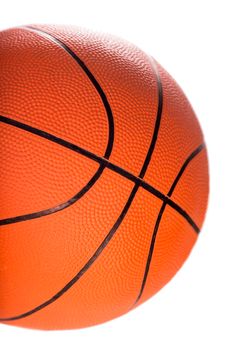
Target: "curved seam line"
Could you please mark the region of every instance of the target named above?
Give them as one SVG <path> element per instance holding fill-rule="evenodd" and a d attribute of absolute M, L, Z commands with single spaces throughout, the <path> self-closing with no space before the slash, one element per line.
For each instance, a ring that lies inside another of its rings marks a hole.
<path fill-rule="evenodd" d="M 93 263 L 99 256 L 108 244 L 116 232 L 123 220 L 131 205 L 140 185 L 137 182 L 134 186 L 132 191 L 120 215 L 115 223 L 105 238 L 91 257 L 84 266 L 71 281 L 65 285 L 62 289 L 51 298 L 37 307 L 29 311 L 17 316 L 8 318 L 0 318 L 0 322 L 12 321 L 20 319 L 28 316 L 42 309 L 57 300 L 62 295 L 70 289 L 89 268 Z M 158 90 L 158 95 L 159 93 L 156 121 L 155 126 L 158 122 L 159 127 L 154 129 L 152 139 L 155 138 L 157 141 L 157 137 L 156 133 L 158 134 L 160 123 L 159 119 L 161 119 L 162 113 L 162 103 L 159 102 L 163 99 L 162 91 Z M 149 161 L 150 163 L 152 153 L 154 149 L 156 141 L 154 143 L 154 146 L 152 140 L 151 142 L 150 148 L 152 148 L 151 155 L 149 150 L 146 157 L 149 157 Z M 143 166 L 140 172 L 142 178 L 145 174 L 148 164 L 147 165 L 145 170 Z M 160 79 L 158 72 L 155 75 L 157 80 Z M 151 67 L 154 67 L 153 62 Z M 145 158 L 144 165 L 146 162 Z"/>
<path fill-rule="evenodd" d="M 163 216 L 166 208 L 167 202 L 163 201 L 161 208 L 157 217 L 157 218 L 153 232 L 151 241 L 147 260 L 144 273 L 142 282 L 139 294 L 134 303 L 133 307 L 137 304 L 142 296 L 147 280 L 150 267 L 154 250 L 155 246 L 156 239 L 161 222 Z M 187 167 L 192 160 L 205 148 L 205 144 L 201 144 L 200 146 L 195 149 L 185 161 L 178 173 L 169 190 L 167 194 L 168 197 L 171 197 L 178 183 Z"/>
<path fill-rule="evenodd" d="M 154 250 L 155 246 L 156 239 L 161 222 L 161 220 L 165 211 L 167 203 L 166 201 L 163 201 L 161 208 L 157 217 L 157 218 L 153 232 L 150 246 L 149 250 L 146 264 L 145 269 L 141 286 L 138 296 L 134 303 L 133 307 L 137 304 L 142 296 L 147 280 L 150 267 Z M 171 197 L 178 183 L 187 167 L 192 160 L 205 148 L 205 144 L 202 144 L 196 148 L 188 157 L 180 169 L 167 194 L 168 197 Z"/>
<path fill-rule="evenodd" d="M 146 182 L 141 178 L 134 175 L 128 171 L 104 158 L 97 155 L 78 146 L 46 132 L 41 130 L 25 124 L 10 118 L 0 115 L 0 122 L 11 125 L 46 139 L 52 142 L 56 143 L 60 145 L 84 156 L 98 163 L 105 168 L 105 167 L 135 183 L 139 184 L 141 187 L 158 198 L 164 201 L 186 219 L 196 232 L 199 232 L 199 228 L 192 219 L 180 206 L 154 187 Z M 68 207 L 76 202 L 84 193 L 80 193 L 83 191 L 86 193 L 91 186 L 89 184 L 89 188 L 85 187 L 73 197 L 66 202 L 52 208 L 39 211 L 34 213 L 17 216 L 12 218 L 8 218 L 0 220 L 0 226 L 5 225 L 13 224 L 15 223 L 38 218 L 55 213 Z M 90 181 L 91 182 L 96 175 L 96 172 Z"/>
<path fill-rule="evenodd" d="M 64 51 L 73 58 L 86 74 L 98 93 L 102 101 L 105 108 L 109 123 L 109 128 L 111 136 L 109 140 L 107 149 L 104 156 L 105 158 L 109 158 L 111 154 L 113 146 L 114 134 L 114 121 L 112 111 L 110 105 L 106 96 L 103 90 L 95 77 L 91 72 L 86 65 L 83 60 L 81 60 L 73 50 L 63 42 L 45 31 L 29 26 L 24 26 L 19 28 L 28 31 L 32 31 L 36 33 L 40 36 L 48 39 L 64 50 Z"/>
<path fill-rule="evenodd" d="M 81 67 L 85 72 L 98 92 L 106 109 L 109 121 L 110 128 L 109 130 L 112 137 L 112 142 L 110 142 L 110 136 L 105 155 L 106 156 L 109 148 L 108 156 L 110 156 L 111 148 L 108 144 L 113 145 L 114 135 L 114 124 L 112 112 L 106 96 L 95 77 L 92 74 L 85 64 L 69 47 L 58 39 L 46 32 L 30 26 L 28 26 L 19 28 L 35 32 L 39 35 L 47 38 L 58 45 L 70 55 Z M 68 207 L 73 204 L 83 196 L 95 183 L 101 175 L 105 167 L 100 166 L 98 170 L 85 187 L 66 202 L 51 208 L 28 214 L 21 215 L 13 218 L 8 218 L 0 220 L 0 225 L 6 225 L 24 221 L 38 218 L 55 213 Z M 85 155 L 97 161 L 103 159 L 96 156 L 90 152 L 71 144 L 66 141 L 49 134 L 43 131 L 38 130 L 29 126 L 24 125 L 26 127 L 21 129 L 26 130 L 71 149 L 76 148 L 77 152 L 80 149 L 80 153 Z M 150 147 L 141 171 L 140 176 L 145 173 L 153 151 L 157 136 L 156 132 L 160 125 L 160 119 L 155 125 L 153 136 Z M 180 213 L 194 228 L 196 232 L 200 229 L 197 226 L 187 213 L 175 203 L 171 200 L 167 203 Z M 156 68 L 151 57 L 150 59 L 152 67 L 157 77 L 157 81 L 159 90 L 159 94 L 162 98 L 157 102 L 160 103 L 159 110 L 162 110 L 163 97 L 162 85 Z M 166 197 L 157 190 L 153 192 L 153 189 L 149 188 L 151 193 L 155 192 L 157 197 L 161 199 Z M 148 185 L 144 183 L 140 185 L 147 190 Z M 15 121 L 15 126 L 19 125 L 23 126 L 23 124 Z M 137 182 L 137 178 L 134 176 L 132 181 Z M 130 178 L 130 174 L 126 171 L 127 178 Z M 124 176 L 125 170 L 121 168 L 123 174 L 119 173 Z M 118 167 L 111 164 L 114 170 L 114 166 L 118 171 Z"/>
<path fill-rule="evenodd" d="M 94 76 L 82 60 L 68 47 L 63 43 L 53 37 L 48 35 L 51 41 L 55 43 L 67 53 L 75 60 L 85 73 L 99 95 L 106 112 L 108 120 L 108 141 L 105 152 L 104 157 L 109 160 L 112 151 L 114 139 L 114 125 L 113 114 L 110 105 L 106 96 L 100 85 Z M 55 207 L 37 212 L 29 214 L 17 216 L 18 217 L 4 219 L 0 220 L 0 226 L 28 220 L 41 217 L 47 215 L 51 214 L 64 209 L 74 203 L 89 191 L 89 190 L 96 182 L 102 174 L 105 168 L 104 164 L 100 164 L 99 168 L 85 186 L 73 197 L 67 201 Z M 12 119 L 1 116 L 1 121 L 14 126 L 30 132 L 37 135 L 42 137 L 47 135 L 49 137 L 44 137 L 49 139 L 50 134 L 36 129 L 19 122 L 11 120 Z M 27 28 L 22 27 L 20 28 L 28 31 L 30 30 Z M 54 142 L 59 143 L 55 141 L 56 137 L 54 137 Z M 32 27 L 30 31 L 34 30 Z M 53 138 L 52 134 L 50 137 Z M 41 31 L 36 31 L 39 33 Z M 65 143 L 62 139 L 61 141 Z"/>

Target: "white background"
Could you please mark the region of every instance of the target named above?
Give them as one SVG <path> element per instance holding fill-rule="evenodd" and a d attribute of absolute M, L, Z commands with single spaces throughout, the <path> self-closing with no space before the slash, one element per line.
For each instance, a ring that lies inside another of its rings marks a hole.
<path fill-rule="evenodd" d="M 235 87 L 236 75 L 236 40 L 235 1 L 187 0 L 126 1 L 98 0 L 60 0 L 55 1 L 45 0 L 35 1 L 29 0 L 1 1 L 0 30 L 19 25 L 36 23 L 73 24 L 111 33 L 128 39 L 156 58 L 174 77 L 183 88 L 195 109 L 203 128 L 209 152 L 211 179 L 211 193 L 208 213 L 203 230 L 190 257 L 182 269 L 168 285 L 153 298 L 135 310 L 120 318 L 102 325 L 81 330 L 52 332 L 35 331 L 0 325 L 0 349 L 53 349 L 57 350 L 64 349 L 179 349 L 183 350 L 216 349 L 236 350 L 236 275 L 235 270 L 236 266 L 235 191 L 236 166 L 235 162 L 236 140 L 236 91 Z"/>

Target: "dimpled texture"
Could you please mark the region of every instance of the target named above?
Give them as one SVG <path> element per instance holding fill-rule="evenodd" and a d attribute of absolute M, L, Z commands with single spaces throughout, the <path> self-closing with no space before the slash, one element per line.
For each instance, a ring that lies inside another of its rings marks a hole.
<path fill-rule="evenodd" d="M 0 32 L 0 132 L 0 184 L 1 188 L 0 223 L 0 322 L 23 327 L 42 329 L 62 329 L 81 328 L 101 323 L 124 314 L 152 296 L 174 276 L 186 259 L 196 241 L 204 219 L 208 195 L 208 168 L 207 155 L 201 130 L 192 108 L 179 86 L 161 66 L 132 44 L 106 34 L 98 34 L 81 28 L 43 25 L 28 26 Z"/>

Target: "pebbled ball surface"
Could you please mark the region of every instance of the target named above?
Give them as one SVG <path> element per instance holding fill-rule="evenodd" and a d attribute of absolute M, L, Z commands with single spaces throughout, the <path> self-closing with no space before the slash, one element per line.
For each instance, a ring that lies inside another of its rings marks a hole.
<path fill-rule="evenodd" d="M 169 74 L 152 58 L 130 43 L 108 35 L 95 33 L 81 28 L 46 25 L 33 25 L 11 29 L 0 32 L 0 150 L 0 286 L 0 322 L 11 325 L 41 329 L 66 329 L 86 327 L 107 321 L 129 311 L 152 296 L 174 276 L 186 259 L 196 241 L 205 216 L 208 194 L 208 165 L 206 149 L 201 129 L 191 106 L 181 89 Z"/>

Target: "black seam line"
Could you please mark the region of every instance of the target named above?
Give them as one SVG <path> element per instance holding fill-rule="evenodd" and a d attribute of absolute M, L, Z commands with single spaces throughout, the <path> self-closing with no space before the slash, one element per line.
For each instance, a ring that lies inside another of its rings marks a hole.
<path fill-rule="evenodd" d="M 162 205 L 155 224 L 154 230 L 153 232 L 150 246 L 147 260 L 143 278 L 141 286 L 140 291 L 134 305 L 137 304 L 141 297 L 143 293 L 146 283 L 151 263 L 155 245 L 156 239 L 158 232 L 159 227 L 165 210 L 167 203 L 165 200 Z M 169 196 L 170 198 L 173 193 L 180 179 L 188 165 L 205 147 L 205 144 L 202 144 L 194 150 L 186 160 L 182 166 L 173 183 L 167 195 Z"/>
<path fill-rule="evenodd" d="M 31 133 L 55 143 L 60 145 L 84 156 L 98 163 L 103 166 L 94 176 L 84 188 L 73 197 L 67 201 L 55 207 L 33 213 L 0 220 L 0 226 L 30 220 L 52 214 L 56 212 L 64 209 L 75 203 L 83 195 L 87 192 L 96 181 L 99 176 L 104 169 L 106 167 L 111 170 L 133 182 L 138 184 L 144 189 L 158 198 L 164 201 L 183 216 L 194 229 L 198 234 L 199 229 L 191 217 L 177 204 L 161 192 L 146 182 L 142 179 L 134 175 L 128 171 L 112 163 L 108 160 L 67 141 L 41 130 L 25 124 L 10 118 L 0 115 L 0 122 L 13 126 Z"/>
<path fill-rule="evenodd" d="M 154 71 L 154 73 L 157 79 L 158 99 L 158 104 L 157 117 L 154 129 L 154 131 L 150 146 L 144 163 L 139 175 L 140 178 L 143 178 L 146 172 L 152 156 L 155 146 L 157 139 L 161 121 L 161 118 L 163 106 L 163 92 L 162 85 L 159 73 L 154 62 L 152 58 L 150 58 L 151 64 Z"/>
<path fill-rule="evenodd" d="M 114 139 L 114 125 L 113 114 L 110 105 L 106 96 L 98 82 L 91 72 L 82 60 L 69 48 L 64 44 L 51 36 L 47 35 L 48 38 L 55 43 L 71 56 L 82 69 L 85 73 L 95 88 L 99 95 L 104 106 L 107 115 L 108 121 L 108 142 L 106 148 L 104 156 L 108 160 L 112 151 Z M 5 225 L 28 220 L 37 218 L 57 212 L 66 208 L 74 203 L 87 193 L 91 187 L 95 184 L 102 174 L 105 168 L 105 164 L 100 164 L 100 166 L 96 172 L 86 185 L 73 197 L 66 202 L 59 205 L 55 207 L 44 210 L 26 215 L 16 216 L 18 217 L 0 220 L 0 225 Z M 48 139 L 52 141 L 53 136 L 45 132 L 36 129 L 19 122 L 2 117 L 1 121 L 5 123 L 22 129 Z M 54 142 L 65 146 L 69 146 L 65 141 L 58 138 L 54 137 Z M 30 29 L 21 27 L 21 28 L 28 31 Z"/>
<path fill-rule="evenodd" d="M 190 162 L 205 148 L 205 144 L 204 143 L 202 144 L 194 150 L 186 160 L 182 166 L 173 183 L 168 193 L 167 194 L 168 198 L 169 196 L 170 198 L 173 193 L 175 188 L 176 188 L 177 184 L 179 181 L 185 170 Z"/>
<path fill-rule="evenodd" d="M 24 318 L 33 314 L 39 311 L 54 302 L 58 299 L 74 285 L 86 272 L 99 256 L 108 244 L 114 235 L 124 218 L 130 207 L 139 187 L 140 186 L 136 184 L 133 188 L 128 200 L 115 224 L 95 252 L 83 267 L 74 278 L 67 283 L 62 289 L 51 298 L 46 301 L 33 309 L 20 315 L 12 317 L 6 318 L 0 318 L 0 322 L 15 321 Z"/>
<path fill-rule="evenodd" d="M 101 100 L 104 106 L 107 115 L 108 121 L 108 141 L 105 152 L 104 157 L 109 160 L 112 151 L 114 139 L 114 123 L 113 114 L 110 105 L 106 96 L 103 90 L 98 82 L 92 73 L 85 64 L 70 48 L 60 41 L 52 36 L 44 32 L 42 32 L 33 28 L 22 27 L 20 28 L 24 30 L 37 32 L 37 34 L 47 38 L 48 39 L 53 42 L 71 56 L 85 73 L 94 87 L 98 93 Z M 99 167 L 95 173 L 85 186 L 75 195 L 67 201 L 52 208 L 28 214 L 6 219 L 0 220 L 0 225 L 6 225 L 24 221 L 39 218 L 43 216 L 52 214 L 62 210 L 68 207 L 73 204 L 89 191 L 91 187 L 95 184 L 102 174 L 105 168 L 104 164 L 100 163 Z M 10 119 L 5 118 L 5 122 L 11 125 L 45 138 L 54 142 L 62 145 L 68 148 L 73 147 L 73 145 L 68 143 L 65 141 L 47 133 L 36 129 L 19 122 L 12 120 L 10 123 Z M 82 148 L 80 151 L 82 152 Z"/>
<path fill-rule="evenodd" d="M 57 44 L 69 54 L 81 67 L 84 70 L 99 93 L 106 109 L 109 122 L 109 139 L 107 148 L 105 153 L 105 157 L 109 158 L 112 149 L 114 137 L 114 123 L 111 109 L 105 94 L 97 81 L 85 64 L 71 49 L 58 39 L 43 31 L 29 26 L 27 27 L 20 27 L 23 29 L 36 32 L 40 35 L 42 35 Z M 64 146 L 100 163 L 102 163 L 112 170 L 120 174 L 134 182 L 141 182 L 138 178 L 121 168 L 111 163 L 107 163 L 103 158 L 99 157 L 94 154 L 68 142 L 41 130 L 36 129 L 27 125 L 12 120 L 12 124 L 8 123 L 20 128 L 20 124 L 22 129 L 28 131 Z M 66 202 L 56 206 L 56 207 L 29 214 L 18 216 L 17 217 L 0 220 L 0 226 L 38 218 L 55 213 L 68 207 L 73 204 L 83 196 L 95 183 L 101 175 L 105 167 L 100 167 L 84 188 Z M 158 106 L 158 119 L 156 122 L 152 140 L 148 153 L 140 173 L 141 177 L 146 172 L 147 166 L 153 152 L 158 130 L 160 126 L 161 114 L 163 106 L 163 93 L 162 86 L 159 74 L 155 64 L 153 64 L 153 59 L 150 57 L 153 70 L 154 70 L 157 78 L 157 83 L 159 91 Z M 192 225 L 196 232 L 200 232 L 197 226 L 187 213 L 175 203 L 169 199 L 168 204 L 176 210 Z M 163 200 L 166 199 L 165 195 L 151 186 L 144 182 L 139 185 Z M 5 118 L 5 123 L 7 122 Z"/>
<path fill-rule="evenodd" d="M 111 229 L 105 238 L 91 257 L 84 266 L 71 281 L 64 286 L 61 290 L 52 297 L 45 302 L 33 309 L 20 315 L 13 317 L 8 318 L 0 319 L 1 322 L 8 321 L 12 321 L 20 319 L 28 316 L 42 309 L 52 303 L 59 298 L 78 281 L 81 276 L 86 272 L 99 256 L 103 251 L 110 241 L 116 232 L 126 215 L 131 205 L 140 186 L 139 182 L 135 184 L 123 209 L 120 215 Z M 161 92 L 158 88 L 159 99 L 158 97 L 158 105 L 155 125 L 157 122 L 160 126 L 160 121 L 157 119 L 161 118 L 162 112 L 162 102 L 160 105 L 160 101 L 163 97 Z M 160 129 L 155 127 L 154 128 L 152 139 L 156 139 L 155 140 L 154 144 L 151 140 L 150 148 L 154 149 L 157 138 L 157 134 Z M 148 150 L 144 163 L 145 165 L 147 157 L 149 157 L 149 162 L 150 162 L 153 149 L 150 153 Z M 141 171 L 143 177 L 148 166 L 148 162 L 146 167 L 143 171 L 143 166 Z M 157 72 L 155 75 L 157 76 Z"/>
<path fill-rule="evenodd" d="M 83 61 L 64 43 L 63 42 L 52 35 L 46 32 L 47 31 L 40 30 L 31 26 L 23 26 L 25 27 L 20 27 L 23 29 L 37 33 L 37 34 L 46 38 L 58 45 L 60 47 L 72 57 L 78 64 L 86 74 L 89 79 L 94 86 L 98 93 L 99 94 L 107 113 L 109 124 L 109 128 L 111 136 L 108 145 L 106 152 L 104 156 L 105 158 L 109 158 L 110 155 L 112 150 L 113 144 L 112 140 L 114 140 L 114 121 L 112 111 L 110 105 L 106 96 L 103 90 L 95 77 L 91 72 Z"/>

